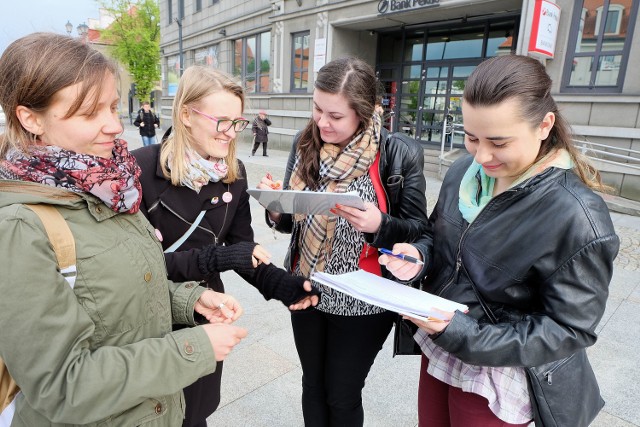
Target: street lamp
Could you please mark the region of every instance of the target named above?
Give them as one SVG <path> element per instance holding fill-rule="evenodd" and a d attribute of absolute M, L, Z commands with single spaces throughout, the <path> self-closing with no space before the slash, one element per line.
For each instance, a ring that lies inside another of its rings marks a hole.
<path fill-rule="evenodd" d="M 78 33 L 83 41 L 86 40 L 86 37 L 88 33 L 89 28 L 85 23 L 81 23 L 83 24 L 78 25 L 77 29 Z"/>
<path fill-rule="evenodd" d="M 89 29 L 89 26 L 85 23 L 83 23 L 77 26 L 77 30 L 78 34 L 83 41 L 86 41 Z M 73 24 L 68 20 L 66 24 L 65 25 L 66 32 L 67 32 L 70 37 L 73 29 Z"/>

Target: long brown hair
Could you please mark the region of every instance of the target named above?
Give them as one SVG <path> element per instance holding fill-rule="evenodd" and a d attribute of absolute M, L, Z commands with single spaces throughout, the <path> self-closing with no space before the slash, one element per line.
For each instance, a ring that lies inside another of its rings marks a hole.
<path fill-rule="evenodd" d="M 572 133 L 569 125 L 560 113 L 551 93 L 552 80 L 548 75 L 543 65 L 538 61 L 530 57 L 515 55 L 507 55 L 491 58 L 481 63 L 470 75 L 464 90 L 464 99 L 470 106 L 492 106 L 510 99 L 516 99 L 519 106 L 518 116 L 529 123 L 533 127 L 539 126 L 546 114 L 551 111 L 555 116 L 555 123 L 548 136 L 542 143 L 536 162 L 554 149 L 563 148 L 569 153 L 574 163 L 574 170 L 581 180 L 590 188 L 600 191 L 609 190 L 602 182 L 599 171 L 592 165 L 588 161 L 575 146 L 572 140 Z"/>
<path fill-rule="evenodd" d="M 60 90 L 82 82 L 78 97 L 63 118 L 69 118 L 77 112 L 88 97 L 93 97 L 92 109 L 96 107 L 106 73 L 110 73 L 117 77 L 117 69 L 114 63 L 87 44 L 77 39 L 53 33 L 34 33 L 17 40 L 10 44 L 0 58 L 0 104 L 6 116 L 6 129 L 4 134 L 0 135 L 0 156 L 4 157 L 11 147 L 25 152 L 30 145 L 34 145 L 37 137 L 23 128 L 16 114 L 16 107 L 24 106 L 36 112 L 44 112 L 53 103 L 55 96 Z"/>
<path fill-rule="evenodd" d="M 359 126 L 354 135 L 364 131 L 368 126 L 374 111 L 377 95 L 377 82 L 373 68 L 361 59 L 355 58 L 340 58 L 332 61 L 323 66 L 319 71 L 314 85 L 314 89 L 333 94 L 341 94 L 348 100 L 350 108 L 354 110 L 360 122 Z M 299 156 L 300 165 L 298 170 L 303 181 L 312 189 L 316 189 L 319 178 L 319 153 L 323 144 L 318 127 L 312 117 L 304 129 L 300 132 L 297 149 Z"/>
<path fill-rule="evenodd" d="M 225 91 L 234 95 L 240 99 L 242 111 L 244 111 L 245 102 L 244 91 L 241 85 L 228 75 L 218 70 L 208 67 L 195 65 L 187 68 L 181 78 L 173 104 L 172 117 L 172 129 L 171 134 L 161 147 L 160 162 L 163 174 L 170 179 L 173 185 L 179 185 L 182 179 L 187 172 L 184 166 L 184 160 L 186 149 L 195 144 L 191 129 L 185 126 L 181 117 L 182 112 L 190 107 L 196 107 L 202 99 L 215 92 Z M 236 142 L 234 138 L 229 145 L 229 150 L 225 160 L 228 167 L 228 173 L 223 182 L 230 183 L 239 178 L 239 169 L 236 154 Z M 169 154 L 173 154 L 169 163 Z"/>

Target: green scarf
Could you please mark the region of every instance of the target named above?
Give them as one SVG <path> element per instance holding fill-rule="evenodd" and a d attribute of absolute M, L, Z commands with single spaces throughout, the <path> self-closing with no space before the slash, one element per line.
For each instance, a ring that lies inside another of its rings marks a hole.
<path fill-rule="evenodd" d="M 460 184 L 459 195 L 459 209 L 463 217 L 467 222 L 472 223 L 480 212 L 489 202 L 493 197 L 495 178 L 490 177 L 485 174 L 481 165 L 474 160 L 465 173 Z M 511 184 L 509 188 L 512 188 L 526 181 L 536 175 L 551 167 L 555 167 L 567 170 L 573 168 L 574 164 L 568 152 L 563 149 L 558 149 L 550 153 L 532 165 Z"/>

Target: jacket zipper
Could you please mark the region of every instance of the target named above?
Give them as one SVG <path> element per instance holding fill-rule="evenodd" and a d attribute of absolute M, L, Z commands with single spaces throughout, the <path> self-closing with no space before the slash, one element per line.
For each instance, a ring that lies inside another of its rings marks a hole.
<path fill-rule="evenodd" d="M 548 385 L 552 385 L 552 377 L 554 372 L 567 363 L 575 356 L 575 353 L 568 357 L 560 363 L 555 366 L 551 369 L 548 370 L 543 373 L 543 378 L 545 378 L 547 382 Z"/>
<path fill-rule="evenodd" d="M 453 273 L 450 277 L 444 284 L 440 286 L 434 294 L 436 295 L 440 295 L 450 286 L 451 286 L 457 277 L 462 264 L 461 255 L 462 245 L 463 241 L 471 227 L 471 224 L 469 224 L 462 234 L 458 243 L 458 247 L 456 253 L 456 266 Z M 485 206 L 478 214 L 476 218 L 475 222 L 479 219 L 483 212 L 499 197 L 509 192 L 516 192 L 518 189 L 508 189 L 499 195 L 491 199 Z"/>
<path fill-rule="evenodd" d="M 159 203 L 166 209 L 174 215 L 185 223 L 190 226 L 193 224 L 186 220 L 177 213 L 163 202 L 159 201 L 154 204 L 148 211 L 149 212 L 153 211 L 151 210 L 155 208 L 156 208 L 158 203 Z M 197 228 L 210 234 L 213 235 L 216 243 L 217 245 L 217 236 L 211 231 L 207 229 L 200 226 L 197 227 Z"/>
<path fill-rule="evenodd" d="M 387 208 L 387 214 L 391 215 L 391 206 L 388 193 L 385 186 L 386 182 L 386 176 L 383 181 L 383 170 L 382 159 L 386 159 L 384 151 L 385 151 L 385 145 L 380 142 L 380 159 L 378 163 L 378 172 L 383 191 L 385 195 L 385 200 Z M 390 140 L 391 135 L 390 132 L 385 140 L 385 144 Z"/>

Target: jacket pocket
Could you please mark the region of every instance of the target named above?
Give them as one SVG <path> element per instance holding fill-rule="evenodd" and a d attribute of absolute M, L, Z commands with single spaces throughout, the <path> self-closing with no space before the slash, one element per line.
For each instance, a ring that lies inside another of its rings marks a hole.
<path fill-rule="evenodd" d="M 586 355 L 584 348 L 566 358 L 536 367 L 526 368 L 535 424 L 547 427 L 586 427 L 592 422 L 604 405 L 596 377 Z"/>
<path fill-rule="evenodd" d="M 386 180 L 386 186 L 388 191 L 389 201 L 392 204 L 396 204 L 400 202 L 403 187 L 404 185 L 404 176 L 401 174 L 393 174 L 388 176 Z"/>

